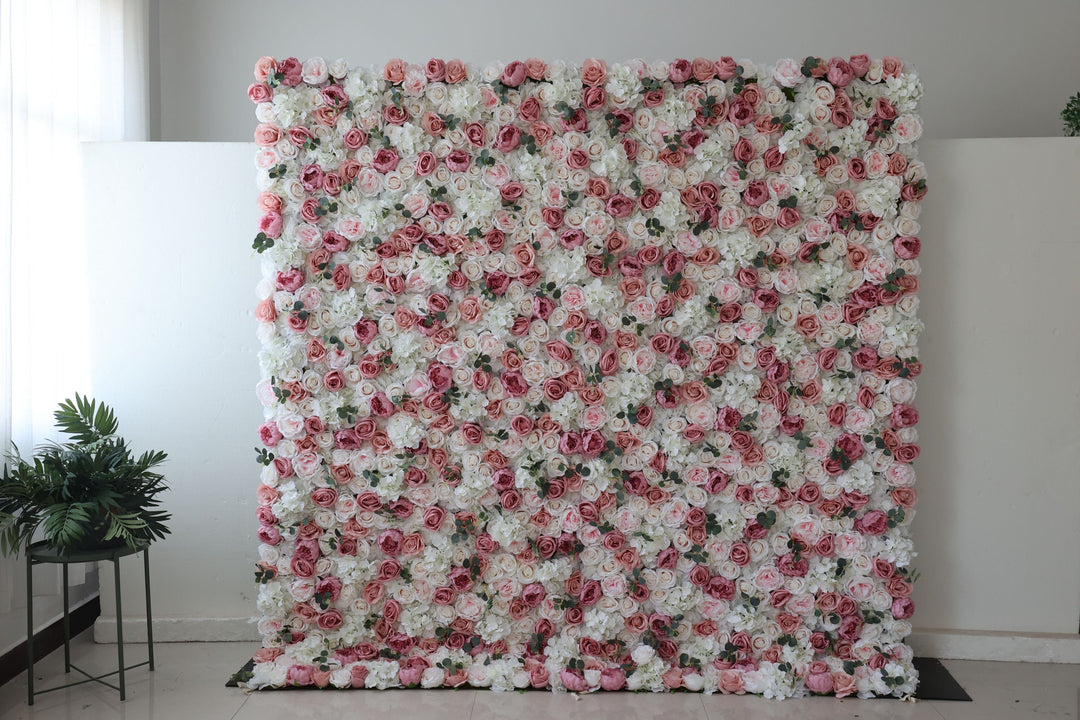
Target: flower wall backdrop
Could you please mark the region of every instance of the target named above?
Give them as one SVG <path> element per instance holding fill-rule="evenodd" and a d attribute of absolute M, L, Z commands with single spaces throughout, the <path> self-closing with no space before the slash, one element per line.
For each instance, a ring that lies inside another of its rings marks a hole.
<path fill-rule="evenodd" d="M 919 80 L 898 59 L 783 59 L 769 68 L 725 58 L 574 66 L 531 59 L 476 68 L 451 59 L 367 69 L 313 59 L 260 59 L 248 95 L 256 103 L 260 224 L 255 246 L 266 264 L 257 306 L 266 422 L 259 429 L 259 626 L 264 639 L 249 686 L 390 687 L 394 686 L 719 691 L 781 697 L 813 693 L 907 696 L 916 683 L 909 647 L 913 548 L 907 532 L 915 504 L 916 412 L 919 202 L 925 193 L 924 166 L 917 159 Z"/>

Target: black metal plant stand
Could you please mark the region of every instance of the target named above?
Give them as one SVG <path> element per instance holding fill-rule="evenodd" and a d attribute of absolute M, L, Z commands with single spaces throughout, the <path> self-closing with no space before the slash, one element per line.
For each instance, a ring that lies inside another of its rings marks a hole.
<path fill-rule="evenodd" d="M 97 682 L 119 691 L 121 701 L 126 700 L 125 671 L 148 664 L 150 672 L 154 670 L 153 636 L 152 631 L 150 570 L 147 544 L 134 549 L 124 545 L 113 548 L 62 553 L 42 540 L 27 546 L 27 607 L 28 705 L 34 705 L 34 696 L 91 682 Z M 70 658 L 69 590 L 68 567 L 70 563 L 94 562 L 103 560 L 112 561 L 115 581 L 116 624 L 118 655 L 118 669 L 102 675 L 94 676 L 72 664 Z M 34 691 L 33 604 L 33 590 L 32 571 L 34 564 L 63 564 L 63 618 L 65 673 L 74 670 L 84 675 L 86 679 L 38 691 Z M 119 558 L 143 552 L 144 579 L 147 625 L 148 660 L 128 667 L 124 665 L 124 644 L 122 626 L 123 619 L 119 567 Z M 118 674 L 119 686 L 104 680 Z"/>

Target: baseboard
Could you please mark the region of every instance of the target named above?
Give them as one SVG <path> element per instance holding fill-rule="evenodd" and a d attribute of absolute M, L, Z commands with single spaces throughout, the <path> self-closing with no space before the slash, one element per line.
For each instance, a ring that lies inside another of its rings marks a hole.
<path fill-rule="evenodd" d="M 1080 634 L 1020 633 L 927 629 L 918 629 L 908 638 L 916 656 L 932 658 L 1080 664 Z M 153 623 L 155 642 L 199 642 L 232 641 L 256 642 L 260 639 L 255 625 L 247 618 L 156 618 Z M 96 642 L 116 642 L 116 618 L 102 616 L 94 623 L 94 638 Z M 129 617 L 124 620 L 125 640 L 146 642 L 145 618 Z"/>
<path fill-rule="evenodd" d="M 1080 664 L 1080 634 L 1028 633 L 926 629 L 918 629 L 907 639 L 916 656 L 951 659 L 1074 664 Z"/>
<path fill-rule="evenodd" d="M 63 620 L 62 616 L 34 634 L 34 649 L 35 663 L 63 645 Z M 100 614 L 100 599 L 95 595 L 69 611 L 70 636 L 74 637 L 88 629 Z M 0 686 L 27 670 L 27 655 L 26 640 L 0 656 Z"/>
<path fill-rule="evenodd" d="M 248 618 L 163 618 L 155 617 L 153 621 L 154 642 L 221 642 L 232 641 L 257 642 L 260 638 L 255 624 Z M 123 630 L 125 642 L 145 642 L 147 637 L 145 616 L 125 616 Z M 100 616 L 94 624 L 94 641 L 98 643 L 116 643 L 116 616 Z"/>

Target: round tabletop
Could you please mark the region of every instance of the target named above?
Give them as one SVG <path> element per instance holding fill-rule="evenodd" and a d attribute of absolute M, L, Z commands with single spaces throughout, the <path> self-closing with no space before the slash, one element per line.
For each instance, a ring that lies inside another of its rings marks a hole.
<path fill-rule="evenodd" d="M 43 563 L 69 563 L 90 562 L 102 560 L 113 560 L 140 552 L 149 546 L 143 545 L 133 548 L 125 544 L 108 548 L 62 551 L 52 546 L 46 541 L 39 541 L 29 545 L 29 556 L 32 561 Z"/>

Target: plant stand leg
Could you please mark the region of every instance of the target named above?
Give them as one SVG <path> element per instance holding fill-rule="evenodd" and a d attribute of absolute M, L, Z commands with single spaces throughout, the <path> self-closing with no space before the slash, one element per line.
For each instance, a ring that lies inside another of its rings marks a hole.
<path fill-rule="evenodd" d="M 27 616 L 27 638 L 26 642 L 27 652 L 27 671 L 28 703 L 31 707 L 34 703 L 34 643 L 33 600 L 33 584 L 32 577 L 33 563 L 30 555 L 29 542 L 26 550 L 27 556 L 26 560 L 27 566 L 26 600 Z"/>
<path fill-rule="evenodd" d="M 119 684 L 120 700 L 124 701 L 126 697 L 123 634 L 122 627 L 123 615 L 122 611 L 121 590 L 119 563 L 119 559 L 116 555 L 112 558 L 114 565 L 115 595 L 116 613 L 116 626 L 118 650 Z"/>
<path fill-rule="evenodd" d="M 71 668 L 70 653 L 70 629 L 69 606 L 69 582 L 68 563 L 62 563 L 63 571 L 63 620 L 64 642 L 65 673 L 69 673 Z"/>
<path fill-rule="evenodd" d="M 153 671 L 155 667 L 152 624 L 151 597 L 150 566 L 147 546 L 143 551 L 144 559 L 144 577 L 147 623 L 147 637 L 149 666 L 149 670 Z"/>

